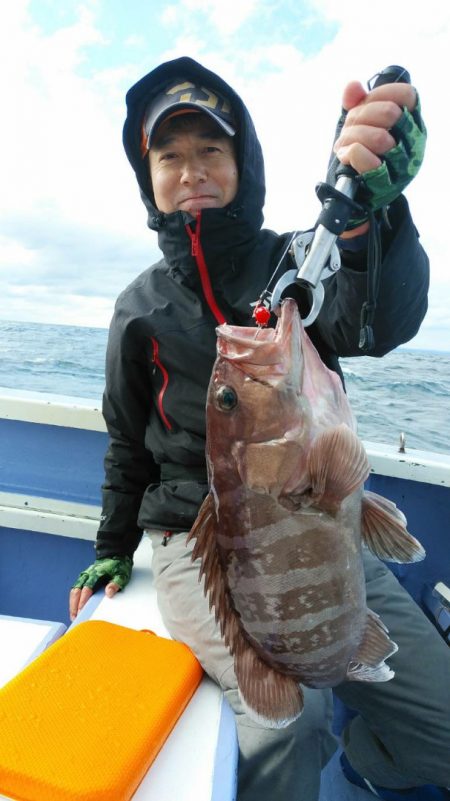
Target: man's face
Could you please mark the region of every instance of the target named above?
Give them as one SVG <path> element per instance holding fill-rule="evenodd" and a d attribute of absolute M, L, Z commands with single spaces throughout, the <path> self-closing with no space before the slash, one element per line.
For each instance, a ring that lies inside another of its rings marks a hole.
<path fill-rule="evenodd" d="M 156 206 L 161 212 L 170 213 L 179 210 L 189 212 L 193 217 L 198 210 L 205 208 L 220 208 L 225 206 L 235 197 L 238 187 L 238 172 L 232 137 L 225 135 L 218 137 L 204 114 L 198 114 L 198 119 L 189 131 L 166 129 L 163 122 L 149 153 L 151 178 Z"/>

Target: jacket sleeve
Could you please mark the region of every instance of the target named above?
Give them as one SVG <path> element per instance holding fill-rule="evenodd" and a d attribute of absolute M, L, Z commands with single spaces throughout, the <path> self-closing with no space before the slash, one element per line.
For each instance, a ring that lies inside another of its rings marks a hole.
<path fill-rule="evenodd" d="M 361 308 L 367 297 L 366 253 L 362 258 L 343 257 L 342 269 L 325 281 L 325 300 L 316 323 L 318 333 L 329 349 L 343 357 L 361 355 L 381 356 L 411 339 L 418 331 L 427 309 L 427 294 L 429 282 L 429 263 L 428 258 L 419 241 L 418 234 L 411 217 L 406 199 L 401 195 L 389 209 L 390 229 L 383 231 L 382 238 L 383 251 L 382 255 L 380 287 L 376 307 L 373 329 L 375 342 L 374 349 L 367 354 L 359 348 L 360 318 Z"/>
<path fill-rule="evenodd" d="M 97 557 L 133 555 L 141 539 L 142 532 L 137 523 L 138 516 L 143 494 L 149 483 L 159 482 L 159 467 L 155 463 L 150 452 L 145 447 L 145 433 L 151 402 L 148 365 L 143 346 L 138 339 L 138 321 L 127 321 L 126 316 L 121 310 L 118 302 L 109 333 L 106 361 L 106 385 L 103 400 L 103 414 L 109 434 L 109 443 L 105 458 L 105 480 L 102 487 L 103 505 L 100 526 L 97 534 L 96 551 Z"/>

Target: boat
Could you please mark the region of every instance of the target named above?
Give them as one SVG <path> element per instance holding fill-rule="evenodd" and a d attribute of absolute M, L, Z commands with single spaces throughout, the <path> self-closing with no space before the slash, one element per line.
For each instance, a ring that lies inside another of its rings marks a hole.
<path fill-rule="evenodd" d="M 162 637 L 169 637 L 158 611 L 151 573 L 151 543 L 144 535 L 136 554 L 132 578 L 126 590 L 109 600 L 101 589 L 96 592 L 72 624 L 68 615 L 68 590 L 77 574 L 94 560 L 94 544 L 100 512 L 100 492 L 107 435 L 98 401 L 0 388 L 0 641 L 3 656 L 0 667 L 0 685 L 4 686 L 81 622 L 99 620 L 138 630 L 150 630 Z M 410 565 L 391 565 L 392 570 L 450 644 L 450 564 L 448 553 L 450 494 L 450 455 L 409 449 L 401 436 L 399 442 L 386 444 L 364 442 L 372 469 L 366 487 L 393 500 L 407 516 L 410 531 L 423 543 L 428 555 L 423 562 Z M 234 801 L 236 790 L 237 746 L 233 715 L 219 688 L 205 675 L 134 794 L 133 801 Z M 320 801 L 361 801 L 374 797 L 347 782 L 339 769 L 339 751 L 323 771 Z M 347 712 L 336 701 L 335 730 L 339 731 Z"/>

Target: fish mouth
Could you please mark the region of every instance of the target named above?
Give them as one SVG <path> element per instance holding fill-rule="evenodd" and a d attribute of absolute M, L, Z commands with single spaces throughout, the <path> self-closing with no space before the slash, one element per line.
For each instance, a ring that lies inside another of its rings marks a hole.
<path fill-rule="evenodd" d="M 280 315 L 274 328 L 260 328 L 237 326 L 226 324 L 220 325 L 217 329 L 217 353 L 232 363 L 267 366 L 286 363 L 286 372 L 288 371 L 291 360 L 292 343 L 301 343 L 302 327 L 297 304 L 295 300 L 288 298 L 282 302 Z"/>

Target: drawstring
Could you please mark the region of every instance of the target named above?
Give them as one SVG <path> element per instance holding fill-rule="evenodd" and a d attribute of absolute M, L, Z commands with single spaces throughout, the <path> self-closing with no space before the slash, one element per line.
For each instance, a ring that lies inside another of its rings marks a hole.
<path fill-rule="evenodd" d="M 369 352 L 374 349 L 375 341 L 373 330 L 373 324 L 380 285 L 381 275 L 381 242 L 380 227 L 373 211 L 369 211 L 369 229 L 367 263 L 367 300 L 362 304 L 360 319 L 360 329 L 359 348 L 365 352 Z"/>

